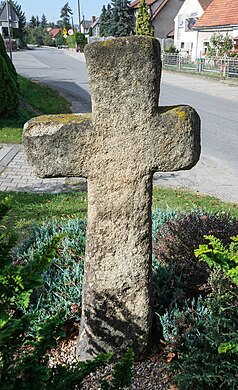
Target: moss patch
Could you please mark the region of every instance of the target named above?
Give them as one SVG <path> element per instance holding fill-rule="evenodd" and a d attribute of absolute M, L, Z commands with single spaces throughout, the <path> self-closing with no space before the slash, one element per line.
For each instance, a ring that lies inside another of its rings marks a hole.
<path fill-rule="evenodd" d="M 88 113 L 84 114 L 78 114 L 80 115 L 74 114 L 65 114 L 51 115 L 47 115 L 39 116 L 30 120 L 30 125 L 39 124 L 37 123 L 48 124 L 68 124 L 73 123 L 80 124 L 83 122 L 92 120 L 92 115 L 91 113 Z"/>

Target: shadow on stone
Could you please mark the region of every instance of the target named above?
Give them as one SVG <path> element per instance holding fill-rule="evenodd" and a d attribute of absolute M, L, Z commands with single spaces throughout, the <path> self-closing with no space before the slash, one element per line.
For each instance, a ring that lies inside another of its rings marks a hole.
<path fill-rule="evenodd" d="M 85 310 L 84 316 L 87 327 L 84 328 L 85 334 L 83 339 L 78 342 L 79 354 L 83 350 L 87 356 L 94 356 L 101 352 L 113 351 L 118 356 L 122 354 L 127 348 L 132 347 L 135 353 L 136 358 L 140 361 L 140 356 L 138 352 L 141 351 L 141 344 L 144 344 L 147 349 L 148 340 L 143 340 L 144 336 L 144 331 L 138 324 L 139 312 L 137 317 L 131 313 L 126 306 L 126 304 L 120 297 L 116 297 L 107 292 L 103 293 L 95 293 L 92 301 L 94 305 L 92 308 L 89 304 Z M 79 355 L 80 360 L 83 360 L 83 356 Z M 99 308 L 95 311 L 95 307 Z M 86 345 L 82 348 L 82 344 Z"/>

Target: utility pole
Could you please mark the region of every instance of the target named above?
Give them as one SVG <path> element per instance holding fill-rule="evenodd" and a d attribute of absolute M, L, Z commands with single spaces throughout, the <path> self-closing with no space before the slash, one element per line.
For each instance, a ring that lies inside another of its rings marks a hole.
<path fill-rule="evenodd" d="M 9 44 L 9 48 L 10 58 L 12 62 L 12 45 L 11 38 L 10 23 L 9 5 L 8 0 L 6 0 L 6 6 L 7 20 L 8 30 Z"/>
<path fill-rule="evenodd" d="M 81 23 L 80 8 L 80 0 L 78 0 L 78 14 L 79 28 L 80 33 L 81 31 L 81 27 L 80 23 Z"/>

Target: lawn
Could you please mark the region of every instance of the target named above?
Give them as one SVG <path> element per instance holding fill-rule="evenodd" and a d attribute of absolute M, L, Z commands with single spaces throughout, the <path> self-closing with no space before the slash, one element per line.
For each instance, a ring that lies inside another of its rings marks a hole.
<path fill-rule="evenodd" d="M 18 79 L 20 88 L 20 99 L 21 103 L 19 108 L 14 117 L 8 118 L 0 118 L 0 143 L 21 143 L 23 127 L 26 122 L 31 118 L 41 114 L 49 114 L 70 113 L 71 111 L 69 102 L 56 91 L 48 87 L 32 81 L 18 75 Z"/>
<path fill-rule="evenodd" d="M 20 235 L 20 237 L 27 236 L 32 227 L 43 222 L 45 219 L 64 219 L 78 217 L 84 219 L 87 215 L 87 192 L 77 192 L 57 194 L 51 194 L 11 193 L 0 192 L 0 200 L 8 196 L 11 200 L 12 207 L 2 221 L 4 225 L 10 228 L 14 228 Z M 158 208 L 165 210 L 168 208 L 182 210 L 190 210 L 196 208 L 203 209 L 210 212 L 218 213 L 228 213 L 232 216 L 238 218 L 238 205 L 236 204 L 223 202 L 211 196 L 205 196 L 179 189 L 161 188 L 154 188 L 153 193 L 153 209 Z"/>

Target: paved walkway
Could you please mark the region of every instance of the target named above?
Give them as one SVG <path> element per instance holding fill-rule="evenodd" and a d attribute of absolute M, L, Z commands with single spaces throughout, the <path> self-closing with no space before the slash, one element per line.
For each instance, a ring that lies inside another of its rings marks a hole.
<path fill-rule="evenodd" d="M 71 178 L 41 179 L 35 176 L 32 171 L 26 160 L 26 157 L 22 145 L 18 145 L 0 144 L 0 191 L 17 191 L 41 193 L 54 193 L 65 192 L 75 190 L 86 190 L 86 180 L 79 178 Z"/>

